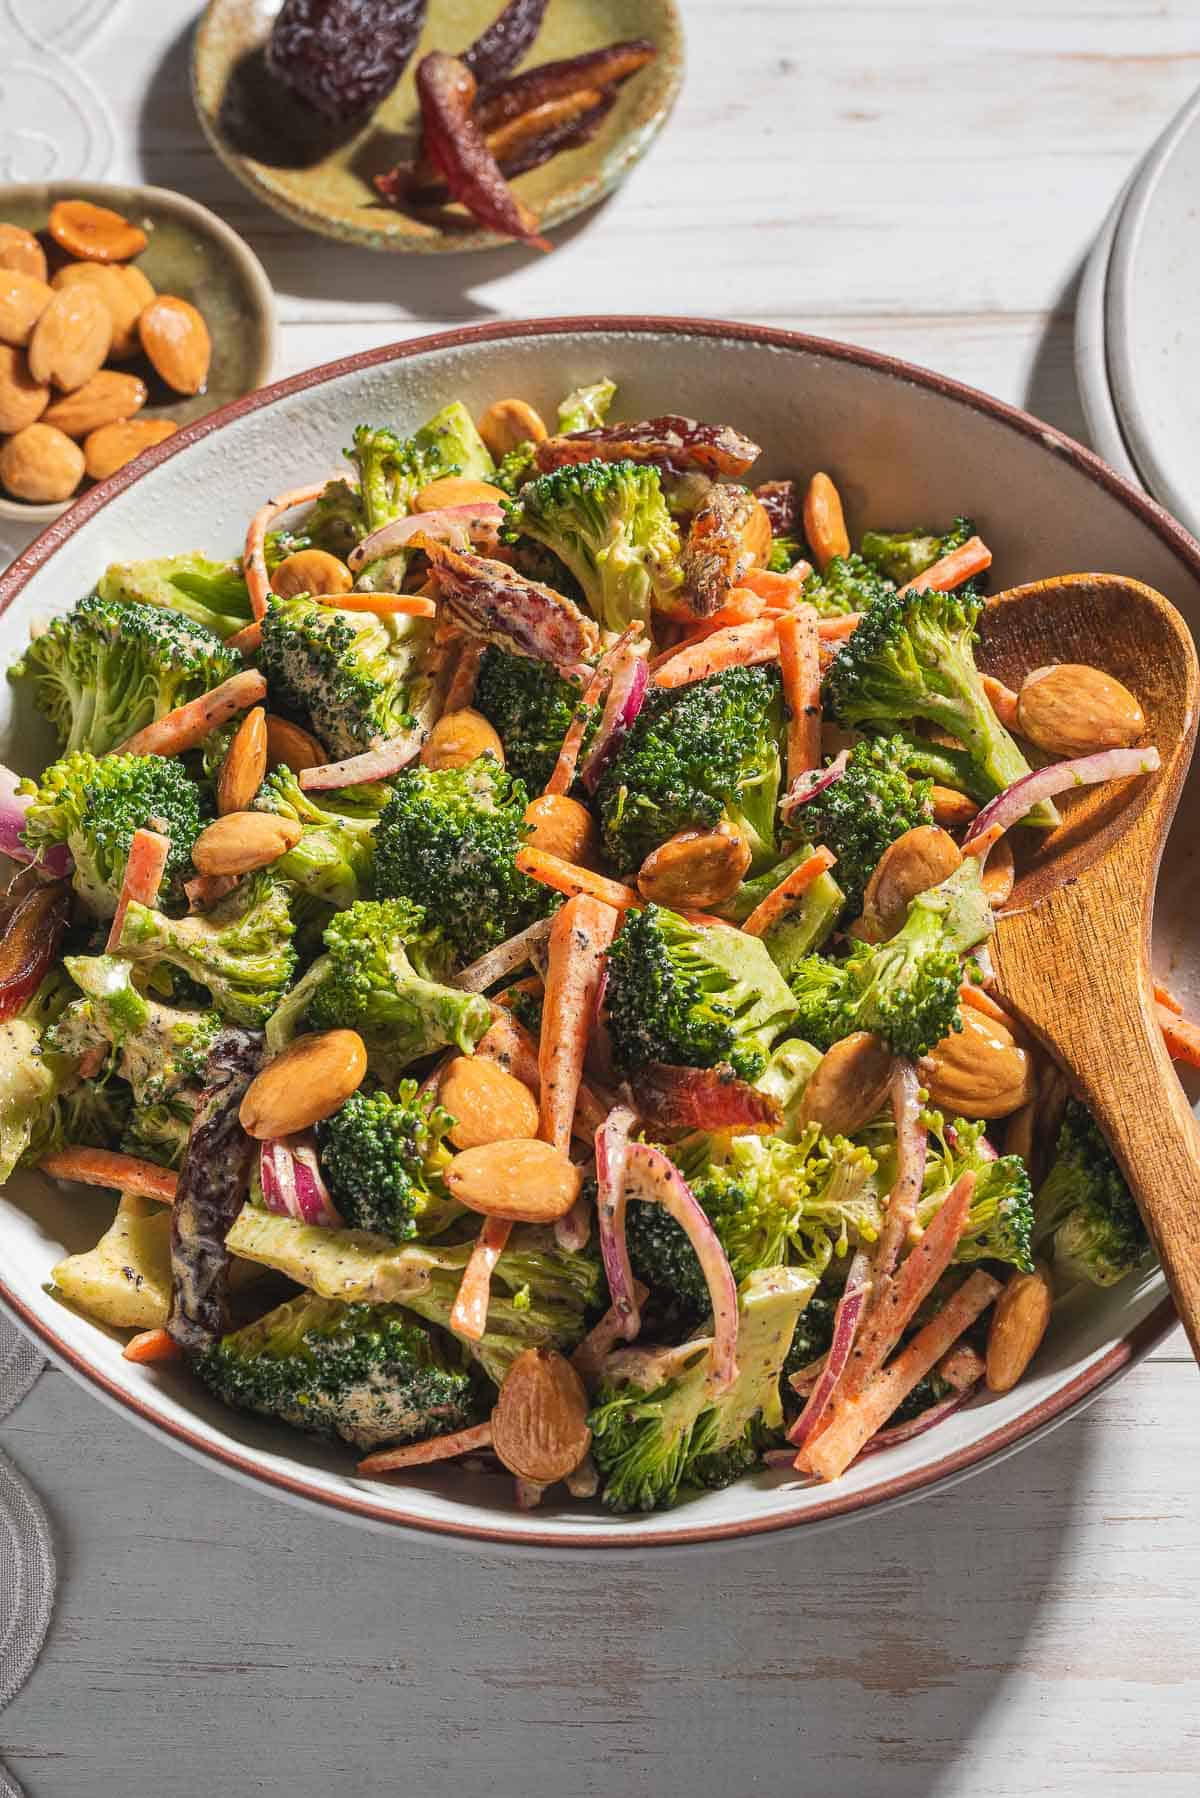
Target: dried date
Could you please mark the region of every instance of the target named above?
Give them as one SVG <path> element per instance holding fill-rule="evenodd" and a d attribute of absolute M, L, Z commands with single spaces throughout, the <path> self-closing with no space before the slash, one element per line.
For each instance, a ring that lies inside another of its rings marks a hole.
<path fill-rule="evenodd" d="M 705 617 L 718 610 L 754 560 L 743 538 L 758 503 L 754 495 L 740 487 L 714 483 L 693 518 L 681 556 L 685 590 L 693 614 Z"/>
<path fill-rule="evenodd" d="M 655 463 L 673 469 L 697 468 L 708 474 L 735 479 L 743 475 L 760 453 L 759 446 L 729 426 L 715 426 L 676 415 L 664 415 L 647 420 L 606 426 L 550 437 L 537 445 L 534 459 L 539 471 L 591 460 L 629 460 Z"/>
<path fill-rule="evenodd" d="M 425 20 L 427 0 L 284 0 L 266 47 L 266 63 L 269 74 L 334 125 L 346 126 L 372 110 L 398 82 L 414 51 Z"/>
<path fill-rule="evenodd" d="M 508 75 L 531 47 L 541 27 L 549 0 L 509 0 L 495 19 L 461 55 L 461 60 L 479 83 L 492 82 Z"/>
<path fill-rule="evenodd" d="M 410 543 L 426 552 L 444 609 L 465 632 L 510 651 L 565 668 L 572 667 L 594 653 L 599 643 L 597 627 L 569 600 L 540 583 L 525 578 L 504 562 L 458 551 L 419 533 Z"/>
<path fill-rule="evenodd" d="M 795 536 L 800 516 L 800 499 L 793 480 L 777 480 L 763 483 L 754 489 L 754 493 L 766 512 L 775 536 Z"/>
<path fill-rule="evenodd" d="M 482 129 L 471 112 L 477 86 L 474 77 L 460 60 L 437 51 L 423 57 L 417 68 L 416 86 L 421 108 L 424 152 L 444 180 L 449 191 L 483 226 L 549 251 L 549 243 L 537 234 L 537 217 L 512 192 L 486 143 Z"/>
<path fill-rule="evenodd" d="M 545 102 L 565 97 L 582 89 L 617 87 L 657 57 L 657 50 L 650 41 L 641 39 L 620 41 L 593 52 L 541 64 L 506 79 L 481 86 L 474 111 L 482 129 L 487 132 Z"/>

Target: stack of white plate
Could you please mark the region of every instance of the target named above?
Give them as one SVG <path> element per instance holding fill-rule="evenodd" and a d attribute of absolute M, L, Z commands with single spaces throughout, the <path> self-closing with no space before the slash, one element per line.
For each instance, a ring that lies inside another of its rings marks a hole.
<path fill-rule="evenodd" d="M 1084 409 L 1094 446 L 1116 470 L 1145 487 L 1193 532 L 1200 535 L 1200 92 L 1196 93 L 1159 139 L 1116 201 L 1089 260 L 1080 290 L 1075 333 L 1076 367 Z"/>

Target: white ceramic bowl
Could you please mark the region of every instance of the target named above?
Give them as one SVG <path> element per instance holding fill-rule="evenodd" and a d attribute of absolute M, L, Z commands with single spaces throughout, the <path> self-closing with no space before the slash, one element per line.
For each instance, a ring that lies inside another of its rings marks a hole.
<path fill-rule="evenodd" d="M 200 546 L 234 553 L 246 520 L 267 494 L 333 468 L 356 421 L 389 421 L 406 430 L 454 396 L 477 413 L 496 398 L 520 394 L 548 413 L 565 390 L 607 374 L 619 382 L 621 411 L 631 418 L 669 410 L 735 424 L 764 444 L 763 477 L 829 469 L 846 499 L 852 529 L 974 515 L 995 551 L 997 577 L 1006 585 L 1067 571 L 1104 570 L 1137 576 L 1166 592 L 1190 618 L 1200 622 L 1200 547 L 1161 511 L 1083 448 L 1024 414 L 941 378 L 866 351 L 757 327 L 665 320 L 544 321 L 464 330 L 365 353 L 266 389 L 193 425 L 76 504 L 0 579 L 0 653 L 13 660 L 34 618 L 67 608 L 110 561 Z M 488 1543 L 594 1548 L 680 1545 L 826 1521 L 923 1492 L 1029 1440 L 1086 1401 L 1162 1337 L 1173 1316 L 1158 1276 L 1063 1301 L 1031 1375 L 1013 1393 L 976 1403 L 925 1436 L 859 1463 L 836 1486 L 805 1489 L 786 1474 L 762 1474 L 654 1517 L 612 1518 L 586 1507 L 550 1505 L 529 1514 L 514 1510 L 508 1482 L 449 1470 L 388 1484 L 357 1479 L 349 1453 L 216 1405 L 181 1371 L 140 1368 L 121 1359 L 121 1341 L 58 1304 L 43 1288 L 58 1257 L 93 1242 L 113 1208 L 106 1195 L 61 1189 L 26 1173 L 0 1195 L 0 1299 L 66 1370 L 167 1440 L 257 1485 L 381 1526 L 409 1526 Z M 1188 866 L 1197 789 L 1194 777 L 1162 872 L 1155 956 L 1185 994 L 1200 968 L 1194 945 L 1194 889 Z M 0 761 L 31 768 L 44 744 L 23 694 L 5 685 L 0 703 Z"/>

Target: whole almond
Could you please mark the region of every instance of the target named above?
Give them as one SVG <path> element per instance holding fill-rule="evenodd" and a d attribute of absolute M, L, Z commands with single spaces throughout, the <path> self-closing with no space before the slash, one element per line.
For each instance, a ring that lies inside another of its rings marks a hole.
<path fill-rule="evenodd" d="M 452 1196 L 467 1208 L 484 1215 L 497 1215 L 523 1222 L 550 1223 L 565 1215 L 576 1201 L 583 1180 L 579 1169 L 549 1143 L 525 1139 L 489 1143 L 458 1152 L 445 1170 L 445 1183 Z"/>
<path fill-rule="evenodd" d="M 56 201 L 50 212 L 47 229 L 55 242 L 71 256 L 104 263 L 124 262 L 138 255 L 147 247 L 146 233 L 116 211 L 81 199 Z"/>
<path fill-rule="evenodd" d="M 86 286 L 74 286 L 56 291 L 38 319 L 29 341 L 29 365 L 35 379 L 48 382 L 69 394 L 85 384 L 99 370 L 106 358 L 112 341 L 112 319 L 107 307 L 95 292 Z"/>
<path fill-rule="evenodd" d="M 299 841 L 303 829 L 297 821 L 270 813 L 239 810 L 220 817 L 202 831 L 193 846 L 192 859 L 197 871 L 205 875 L 240 875 L 271 864 Z"/>
<path fill-rule="evenodd" d="M 0 268 L 0 341 L 21 347 L 28 345 L 36 323 L 53 298 L 52 290 L 46 282 L 31 274 L 12 268 Z"/>
<path fill-rule="evenodd" d="M 566 795 L 543 794 L 529 802 L 524 814 L 524 822 L 529 828 L 527 846 L 557 855 L 570 862 L 591 868 L 598 864 L 599 842 L 595 821 L 584 805 Z"/>
<path fill-rule="evenodd" d="M 863 914 L 865 940 L 879 942 L 890 939 L 904 924 L 911 900 L 949 877 L 962 863 L 961 851 L 947 832 L 936 825 L 922 825 L 906 831 L 888 846 L 872 873 L 864 895 Z"/>
<path fill-rule="evenodd" d="M 148 449 L 172 436 L 180 427 L 173 421 L 161 418 L 135 418 L 106 425 L 90 433 L 84 443 L 87 472 L 93 480 L 103 480 Z"/>
<path fill-rule="evenodd" d="M 15 270 L 35 277 L 44 283 L 47 278 L 47 264 L 44 250 L 34 235 L 21 227 L 0 221 L 0 268 Z"/>
<path fill-rule="evenodd" d="M 1060 664 L 1038 669 L 1026 676 L 1017 698 L 1017 731 L 1053 756 L 1076 757 L 1106 749 L 1134 745 L 1145 731 L 1145 716 L 1135 696 L 1120 682 L 1097 667 L 1079 664 Z"/>
<path fill-rule="evenodd" d="M 642 896 L 650 902 L 670 907 L 685 906 L 704 909 L 721 903 L 732 895 L 749 869 L 752 857 L 747 837 L 735 827 L 723 822 L 711 830 L 694 829 L 681 832 L 651 852 L 642 864 L 636 881 Z"/>
<path fill-rule="evenodd" d="M 352 1030 L 339 1029 L 300 1036 L 258 1074 L 245 1093 L 238 1115 L 244 1131 L 261 1141 L 300 1133 L 339 1109 L 361 1084 L 367 1069 L 366 1049 L 360 1036 Z"/>
<path fill-rule="evenodd" d="M 146 384 L 134 375 L 102 368 L 77 390 L 54 401 L 44 414 L 44 422 L 54 425 L 71 437 L 82 438 L 108 424 L 126 420 L 141 409 L 147 398 Z"/>
<path fill-rule="evenodd" d="M 922 1083 L 929 1089 L 930 1102 L 945 1113 L 979 1120 L 1006 1117 L 1033 1098 L 1035 1089 L 1033 1059 L 1005 1026 L 970 1005 L 961 1007 L 962 1031 L 952 1032 L 919 1062 Z"/>
<path fill-rule="evenodd" d="M 991 848 L 987 856 L 981 880 L 983 888 L 988 897 L 991 908 L 997 910 L 1006 903 L 1012 892 L 1015 880 L 1015 865 L 1010 838 L 1006 836 L 999 839 Z"/>
<path fill-rule="evenodd" d="M 501 741 L 493 726 L 482 714 L 470 707 L 464 707 L 453 712 L 443 713 L 433 727 L 420 753 L 420 761 L 423 766 L 436 770 L 463 767 L 485 753 L 489 754 L 502 766 L 504 762 L 504 753 Z"/>
<path fill-rule="evenodd" d="M 141 312 L 155 296 L 153 287 L 139 269 L 86 262 L 65 264 L 53 277 L 51 284 L 55 290 L 70 286 L 83 285 L 92 289 L 109 310 L 112 322 L 112 337 L 110 359 L 122 361 L 139 354 L 141 346 L 136 324 Z"/>
<path fill-rule="evenodd" d="M 84 456 L 78 445 L 54 427 L 35 422 L 6 439 L 0 449 L 0 485 L 14 497 L 36 503 L 58 502 L 70 498 L 84 476 Z"/>
<path fill-rule="evenodd" d="M 270 585 L 273 592 L 284 598 L 305 594 L 321 596 L 341 595 L 349 592 L 353 585 L 353 577 L 347 565 L 336 556 L 320 549 L 309 549 L 296 552 L 282 559 L 271 574 Z"/>
<path fill-rule="evenodd" d="M 142 346 L 156 371 L 166 384 L 179 393 L 193 395 L 204 391 L 211 358 L 211 338 L 202 315 L 191 303 L 178 297 L 160 294 L 143 309 L 137 322 Z"/>
<path fill-rule="evenodd" d="M 1048 1270 L 1039 1263 L 1031 1273 L 1013 1272 L 994 1306 L 986 1350 L 986 1385 L 992 1392 L 1003 1393 L 1012 1389 L 1026 1370 L 1046 1332 L 1052 1310 L 1052 1290 Z"/>
<path fill-rule="evenodd" d="M 934 784 L 931 789 L 930 800 L 933 818 L 936 824 L 947 830 L 964 826 L 972 822 L 978 812 L 978 806 L 969 796 L 952 789 Z"/>
<path fill-rule="evenodd" d="M 478 420 L 478 430 L 486 446 L 494 458 L 501 460 L 504 456 L 524 442 L 542 442 L 547 436 L 547 428 L 543 420 L 533 407 L 522 399 L 508 399 L 494 402 Z"/>
<path fill-rule="evenodd" d="M 828 1137 L 853 1134 L 871 1120 L 885 1106 L 894 1063 L 890 1052 L 875 1034 L 859 1030 L 831 1045 L 804 1087 L 798 1120 L 802 1126 L 817 1122 Z"/>
<path fill-rule="evenodd" d="M 329 759 L 321 744 L 309 733 L 290 721 L 268 714 L 266 720 L 267 759 L 270 767 L 285 766 L 298 775 L 306 769 L 325 765 Z"/>
<path fill-rule="evenodd" d="M 589 1405 L 582 1379 L 568 1360 L 552 1348 L 529 1348 L 517 1357 L 504 1380 L 492 1417 L 493 1449 L 505 1467 L 519 1478 L 541 1485 L 551 1484 L 574 1471 L 589 1450 L 592 1436 L 587 1421 Z"/>
<path fill-rule="evenodd" d="M 25 352 L 13 345 L 0 344 L 0 433 L 16 433 L 40 418 L 50 401 L 50 388 L 45 384 L 36 382 L 30 373 Z"/>
<path fill-rule="evenodd" d="M 255 707 L 245 715 L 229 745 L 217 777 L 216 788 L 218 813 L 223 815 L 247 811 L 262 784 L 267 769 L 267 738 L 266 715 L 263 707 Z"/>
<path fill-rule="evenodd" d="M 495 1142 L 535 1138 L 539 1120 L 538 1105 L 529 1088 L 495 1062 L 481 1057 L 460 1055 L 450 1061 L 441 1074 L 438 1087 L 439 1102 L 456 1119 L 448 1138 L 456 1149 L 463 1150 Z"/>

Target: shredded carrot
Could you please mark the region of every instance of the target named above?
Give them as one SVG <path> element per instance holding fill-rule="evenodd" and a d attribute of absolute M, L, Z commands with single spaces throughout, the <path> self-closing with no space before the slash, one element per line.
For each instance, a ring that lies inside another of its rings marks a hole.
<path fill-rule="evenodd" d="M 483 653 L 484 645 L 479 639 L 463 639 L 447 690 L 444 703 L 444 710 L 449 713 L 472 706 Z"/>
<path fill-rule="evenodd" d="M 315 595 L 311 596 L 321 605 L 344 611 L 432 618 L 436 616 L 438 608 L 433 600 L 417 594 L 369 592 L 348 592 L 343 594 Z"/>
<path fill-rule="evenodd" d="M 253 653 L 261 647 L 262 633 L 262 621 L 256 619 L 231 636 L 226 641 L 227 646 L 246 654 Z"/>
<path fill-rule="evenodd" d="M 1156 980 L 1153 984 L 1153 994 L 1156 1001 L 1178 1016 L 1185 1016 L 1183 1006 L 1166 986 Z"/>
<path fill-rule="evenodd" d="M 1200 1028 L 1160 1002 L 1155 1006 L 1167 1050 L 1173 1060 L 1182 1061 L 1194 1067 L 1200 1067 Z"/>
<path fill-rule="evenodd" d="M 1009 731 L 1017 730 L 1017 693 L 1003 682 L 991 675 L 982 675 L 982 682 L 985 692 L 999 721 Z"/>
<path fill-rule="evenodd" d="M 984 989 L 965 981 L 960 987 L 959 995 L 962 1002 L 1001 1026 L 1018 1038 L 1023 1035 L 1020 1024 L 1007 1010 Z"/>
<path fill-rule="evenodd" d="M 976 857 L 983 863 L 995 845 L 1005 833 L 1004 827 L 998 824 L 991 824 L 978 834 L 969 834 L 962 847 L 962 855 L 971 855 Z"/>
<path fill-rule="evenodd" d="M 270 580 L 265 558 L 265 539 L 268 527 L 276 517 L 297 506 L 315 501 L 322 493 L 327 482 L 323 482 L 288 491 L 267 501 L 254 515 L 247 529 L 243 554 L 243 572 L 254 616 L 257 621 L 265 615 L 271 591 Z"/>
<path fill-rule="evenodd" d="M 640 894 L 632 888 L 548 852 L 522 846 L 515 856 L 516 867 L 534 879 L 570 896 L 585 894 L 619 910 L 642 907 L 645 903 Z"/>
<path fill-rule="evenodd" d="M 368 1476 L 428 1464 L 466 1454 L 490 1449 L 492 1442 L 492 1427 L 490 1421 L 455 1432 L 376 1452 L 358 1462 L 358 1473 Z"/>
<path fill-rule="evenodd" d="M 205 738 L 240 712 L 265 701 L 268 683 L 259 671 L 246 669 L 232 676 L 217 687 L 168 713 L 136 733 L 119 746 L 116 753 L 174 756 L 196 747 Z"/>
<path fill-rule="evenodd" d="M 597 707 L 611 672 L 601 664 L 593 672 L 565 734 L 555 764 L 543 790 L 546 795 L 566 795 L 573 784 L 584 737 L 592 712 Z"/>
<path fill-rule="evenodd" d="M 823 644 L 840 643 L 849 638 L 857 628 L 862 616 L 862 612 L 853 612 L 830 617 L 821 618 L 818 625 L 818 634 Z"/>
<path fill-rule="evenodd" d="M 739 577 L 739 586 L 757 595 L 766 602 L 784 609 L 791 609 L 802 600 L 803 583 L 812 572 L 811 564 L 799 560 L 786 574 L 759 568 L 752 568 Z"/>
<path fill-rule="evenodd" d="M 899 589 L 901 595 L 923 591 L 950 591 L 992 566 L 992 553 L 980 537 L 974 536 L 965 543 L 941 558 L 927 569 Z"/>
<path fill-rule="evenodd" d="M 766 602 L 745 588 L 734 588 L 723 607 L 711 614 L 700 624 L 670 647 L 664 650 L 648 664 L 651 674 L 668 663 L 681 651 L 690 650 L 718 632 L 731 626 L 753 622 L 766 613 Z M 771 610 L 771 616 L 782 615 L 780 608 Z"/>
<path fill-rule="evenodd" d="M 123 1351 L 123 1358 L 135 1363 L 145 1365 L 173 1361 L 181 1358 L 182 1350 L 166 1328 L 155 1328 L 138 1333 L 129 1340 Z"/>
<path fill-rule="evenodd" d="M 476 1056 L 492 1061 L 526 1085 L 537 1098 L 540 1092 L 540 1079 L 537 1045 L 529 1031 L 502 1006 L 497 1004 L 492 1023 L 474 1048 Z"/>
<path fill-rule="evenodd" d="M 134 832 L 124 872 L 116 910 L 105 947 L 111 954 L 119 943 L 128 906 L 132 901 L 153 907 L 157 898 L 171 845 L 169 837 L 147 828 L 139 828 Z"/>
<path fill-rule="evenodd" d="M 551 929 L 539 1056 L 540 1094 L 539 1136 L 565 1154 L 569 1151 L 577 1099 L 604 968 L 604 958 L 621 921 L 621 911 L 584 893 L 570 898 L 557 912 Z"/>
<path fill-rule="evenodd" d="M 450 1330 L 455 1334 L 469 1341 L 479 1341 L 485 1333 L 490 1295 L 490 1284 L 492 1273 L 508 1241 L 513 1225 L 512 1219 L 489 1216 L 484 1223 L 464 1271 L 448 1321 Z"/>
<path fill-rule="evenodd" d="M 837 488 L 829 476 L 821 471 L 811 477 L 803 502 L 802 515 L 805 536 L 822 573 L 834 557 L 847 557 L 850 553 L 850 544 L 845 524 L 842 502 Z"/>
<path fill-rule="evenodd" d="M 836 858 L 823 844 L 771 891 L 754 909 L 742 925 L 743 931 L 754 936 L 763 936 L 774 923 L 792 909 L 795 901 L 824 873 L 835 864 Z"/>
<path fill-rule="evenodd" d="M 731 667 L 757 665 L 778 659 L 779 645 L 775 621 L 761 617 L 746 624 L 728 626 L 690 644 L 685 642 L 655 673 L 654 681 L 657 686 L 672 688 L 686 685 Z"/>
<path fill-rule="evenodd" d="M 104 1187 L 170 1204 L 174 1202 L 179 1175 L 173 1171 L 124 1153 L 98 1148 L 76 1145 L 53 1152 L 39 1160 L 38 1167 L 55 1178 Z"/>
<path fill-rule="evenodd" d="M 802 606 L 795 613 L 779 618 L 776 627 L 779 645 L 784 700 L 788 711 L 787 756 L 787 780 L 789 788 L 800 775 L 820 766 L 821 734 L 820 663 L 816 612 L 811 606 Z"/>
<path fill-rule="evenodd" d="M 969 1343 L 959 1342 L 937 1363 L 937 1374 L 956 1391 L 967 1392 L 985 1376 L 986 1362 Z"/>

